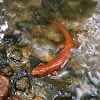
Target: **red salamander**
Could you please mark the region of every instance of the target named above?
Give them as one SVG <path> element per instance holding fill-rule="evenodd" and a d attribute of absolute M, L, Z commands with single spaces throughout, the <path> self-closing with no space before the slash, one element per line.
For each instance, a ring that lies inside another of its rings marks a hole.
<path fill-rule="evenodd" d="M 74 44 L 72 39 L 66 30 L 61 26 L 57 23 L 50 20 L 47 20 L 50 22 L 56 25 L 62 32 L 65 37 L 65 45 L 61 45 L 60 49 L 61 48 L 63 48 L 62 53 L 55 59 L 49 63 L 45 65 L 46 64 L 41 63 L 32 70 L 31 75 L 35 77 L 42 77 L 49 74 L 53 74 L 53 72 L 59 70 L 61 68 L 67 63 L 71 56 L 74 48 Z"/>

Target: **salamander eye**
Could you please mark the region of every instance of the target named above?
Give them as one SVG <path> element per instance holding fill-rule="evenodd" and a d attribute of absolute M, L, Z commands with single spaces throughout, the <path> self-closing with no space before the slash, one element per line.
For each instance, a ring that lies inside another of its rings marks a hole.
<path fill-rule="evenodd" d="M 37 77 L 40 75 L 36 74 Z"/>

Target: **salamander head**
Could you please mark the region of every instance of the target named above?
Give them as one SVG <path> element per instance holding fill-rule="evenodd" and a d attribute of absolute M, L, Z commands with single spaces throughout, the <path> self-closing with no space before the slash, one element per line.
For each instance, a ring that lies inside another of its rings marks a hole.
<path fill-rule="evenodd" d="M 37 77 L 41 77 L 45 76 L 45 72 L 44 67 L 46 65 L 39 65 L 33 69 L 31 73 L 32 76 Z"/>

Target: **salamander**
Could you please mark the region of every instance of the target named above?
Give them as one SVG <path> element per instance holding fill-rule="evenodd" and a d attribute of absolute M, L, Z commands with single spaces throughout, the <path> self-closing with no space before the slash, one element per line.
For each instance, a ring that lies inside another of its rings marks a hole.
<path fill-rule="evenodd" d="M 59 48 L 59 49 L 62 48 L 63 48 L 63 49 L 60 55 L 55 59 L 49 63 L 47 64 L 41 63 L 37 66 L 31 71 L 31 75 L 35 77 L 42 77 L 49 74 L 54 74 L 54 71 L 56 71 L 63 67 L 68 61 L 71 57 L 74 47 L 75 49 L 73 41 L 69 34 L 68 33 L 62 26 L 55 22 L 50 20 L 47 20 L 50 22 L 56 25 L 62 32 L 65 37 L 65 45 L 61 45 Z"/>

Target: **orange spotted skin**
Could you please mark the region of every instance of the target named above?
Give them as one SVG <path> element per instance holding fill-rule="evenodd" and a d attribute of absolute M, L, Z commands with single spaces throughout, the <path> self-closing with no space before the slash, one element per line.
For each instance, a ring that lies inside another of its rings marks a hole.
<path fill-rule="evenodd" d="M 48 74 L 52 74 L 53 72 L 58 70 L 66 64 L 70 58 L 72 54 L 74 46 L 72 38 L 70 36 L 66 30 L 61 26 L 57 23 L 50 20 L 47 20 L 50 22 L 56 25 L 62 32 L 65 37 L 65 44 L 61 54 L 55 59 L 49 63 L 45 65 L 46 64 L 41 63 L 43 64 L 40 64 L 33 69 L 31 73 L 32 76 L 37 77 L 42 77 Z"/>

